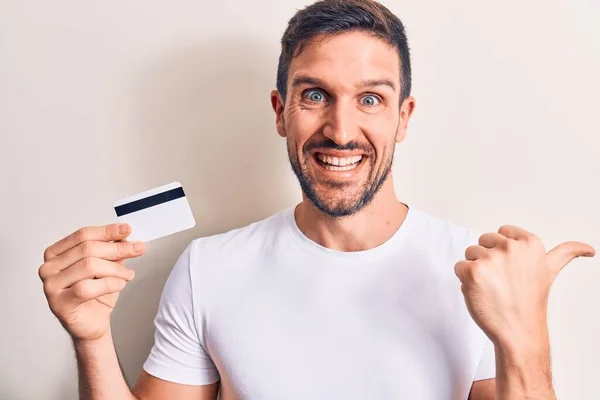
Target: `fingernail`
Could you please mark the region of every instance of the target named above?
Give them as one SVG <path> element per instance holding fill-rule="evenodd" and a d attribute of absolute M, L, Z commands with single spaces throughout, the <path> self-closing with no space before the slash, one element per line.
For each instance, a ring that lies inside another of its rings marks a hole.
<path fill-rule="evenodd" d="M 136 242 L 133 244 L 133 248 L 135 252 L 142 252 L 144 248 L 144 246 L 143 242 Z"/>
<path fill-rule="evenodd" d="M 135 272 L 134 270 L 130 270 L 129 273 L 129 279 L 132 280 L 135 276 Z"/>
<path fill-rule="evenodd" d="M 128 232 L 129 230 L 129 225 L 127 224 L 121 224 L 118 229 L 119 233 L 120 234 L 124 234 Z"/>

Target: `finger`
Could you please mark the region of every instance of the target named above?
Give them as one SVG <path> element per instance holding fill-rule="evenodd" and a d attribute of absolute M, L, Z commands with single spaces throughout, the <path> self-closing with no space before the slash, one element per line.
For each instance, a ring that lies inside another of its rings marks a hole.
<path fill-rule="evenodd" d="M 125 264 L 126 259 L 120 259 L 113 261 L 116 262 L 122 265 L 126 265 Z M 119 242 L 128 242 L 126 238 L 124 239 L 117 241 Z"/>
<path fill-rule="evenodd" d="M 478 242 L 480 246 L 482 246 L 488 249 L 492 249 L 496 247 L 501 247 L 508 239 L 507 237 L 499 233 L 494 232 L 490 232 L 484 234 L 480 237 Z"/>
<path fill-rule="evenodd" d="M 44 264 L 40 269 L 39 274 L 42 280 L 46 279 L 54 275 L 76 263 L 86 257 L 93 257 L 113 261 L 141 256 L 145 250 L 145 246 L 143 242 L 110 242 L 86 241 L 56 257 L 49 262 Z"/>
<path fill-rule="evenodd" d="M 464 260 L 462 260 L 456 263 L 454 268 L 456 276 L 458 277 L 461 282 L 466 283 L 467 279 L 470 274 L 470 270 L 472 267 L 474 263 L 474 261 Z"/>
<path fill-rule="evenodd" d="M 556 276 L 569 262 L 580 256 L 591 257 L 595 256 L 595 249 L 591 246 L 587 244 L 579 242 L 572 241 L 560 244 L 548 252 L 546 254 L 548 264 Z"/>
<path fill-rule="evenodd" d="M 80 304 L 98 297 L 109 294 L 121 291 L 125 286 L 127 282 L 123 279 L 111 277 L 96 279 L 88 279 L 80 281 L 67 290 L 65 293 L 71 301 Z"/>
<path fill-rule="evenodd" d="M 44 262 L 47 262 L 71 249 L 76 246 L 86 241 L 104 241 L 106 242 L 119 240 L 123 239 L 129 235 L 131 231 L 130 225 L 126 224 L 109 224 L 111 225 L 84 227 L 78 230 L 47 248 L 44 253 Z"/>
<path fill-rule="evenodd" d="M 465 256 L 466 260 L 474 261 L 478 259 L 482 258 L 489 253 L 490 250 L 478 245 L 473 245 L 468 247 L 465 251 Z"/>
<path fill-rule="evenodd" d="M 498 233 L 508 238 L 516 240 L 524 240 L 532 236 L 533 234 L 521 228 L 515 226 L 509 225 L 505 225 L 499 228 Z"/>
<path fill-rule="evenodd" d="M 130 282 L 134 277 L 135 273 L 132 269 L 125 268 L 123 265 L 116 262 L 98 258 L 90 257 L 86 257 L 57 274 L 49 283 L 50 286 L 59 289 L 65 289 L 74 285 L 78 282 L 87 279 L 100 279 L 108 277 L 113 277 L 123 279 Z"/>

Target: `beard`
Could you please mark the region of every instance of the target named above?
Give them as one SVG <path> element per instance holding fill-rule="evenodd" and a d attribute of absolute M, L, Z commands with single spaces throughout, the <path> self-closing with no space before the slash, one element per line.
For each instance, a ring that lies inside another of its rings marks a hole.
<path fill-rule="evenodd" d="M 303 162 L 300 161 L 295 150 L 288 141 L 288 155 L 292 169 L 298 180 L 304 194 L 316 208 L 330 217 L 339 218 L 353 215 L 369 204 L 389 175 L 393 162 L 395 143 L 392 141 L 392 151 L 377 170 L 374 164 L 375 160 L 373 148 L 356 142 L 351 142 L 343 146 L 338 145 L 329 138 L 318 142 L 307 142 L 303 147 Z M 370 162 L 368 178 L 357 190 L 352 191 L 353 185 L 331 181 L 324 183 L 333 190 L 320 193 L 316 189 L 316 184 L 308 172 L 307 164 L 310 156 L 309 151 L 318 149 L 333 149 L 341 151 L 363 150 L 368 157 L 361 162 Z"/>

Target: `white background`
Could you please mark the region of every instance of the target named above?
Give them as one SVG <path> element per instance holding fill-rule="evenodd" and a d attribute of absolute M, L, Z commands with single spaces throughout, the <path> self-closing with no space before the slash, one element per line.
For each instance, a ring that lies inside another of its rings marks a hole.
<path fill-rule="evenodd" d="M 284 140 L 277 136 L 268 93 L 274 87 L 280 36 L 295 10 L 307 4 L 304 0 L 206 1 L 82 1 L 0 0 L 0 169 L 1 173 L 0 274 L 0 399 L 76 400 L 76 370 L 69 338 L 48 309 L 37 273 L 45 247 L 82 226 L 114 222 L 113 201 L 176 180 L 183 184 L 198 223 L 193 230 L 149 243 L 147 254 L 129 264 L 138 274 L 122 294 L 113 319 L 114 340 L 129 382 L 133 384 L 152 344 L 153 320 L 162 286 L 175 260 L 191 239 L 244 225 L 300 201 L 300 190 L 288 164 Z M 479 230 L 495 230 L 504 223 L 517 224 L 540 235 L 549 248 L 565 240 L 586 240 L 600 250 L 600 156 L 599 100 L 600 86 L 600 3 L 595 0 L 576 0 L 479 2 L 475 0 L 391 1 L 385 3 L 405 22 L 413 57 L 414 94 L 418 104 L 405 142 L 397 146 L 394 177 L 400 199 L 432 213 Z M 576 260 L 557 278 L 550 300 L 550 320 L 556 390 L 560 399 L 590 399 L 598 397 L 597 380 L 600 375 L 600 258 Z"/>

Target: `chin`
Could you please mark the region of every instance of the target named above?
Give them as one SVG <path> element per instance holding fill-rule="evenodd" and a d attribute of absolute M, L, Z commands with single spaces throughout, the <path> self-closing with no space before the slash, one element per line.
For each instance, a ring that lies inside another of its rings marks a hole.
<path fill-rule="evenodd" d="M 348 156 L 344 159 L 340 159 L 340 155 L 336 153 L 326 156 L 322 153 L 313 153 L 310 157 L 302 158 L 290 155 L 290 163 L 304 194 L 314 207 L 330 217 L 339 218 L 354 215 L 370 203 L 384 179 L 371 183 L 374 159 L 367 154 L 353 155 Z M 334 166 L 325 164 L 339 164 Z"/>
<path fill-rule="evenodd" d="M 326 196 L 321 196 L 317 192 L 307 196 L 313 205 L 322 212 L 327 215 L 334 218 L 339 218 L 354 215 L 363 208 L 366 204 L 363 200 L 363 196 L 353 195 L 355 196 L 345 196 L 341 195 L 333 196 L 330 195 Z"/>

